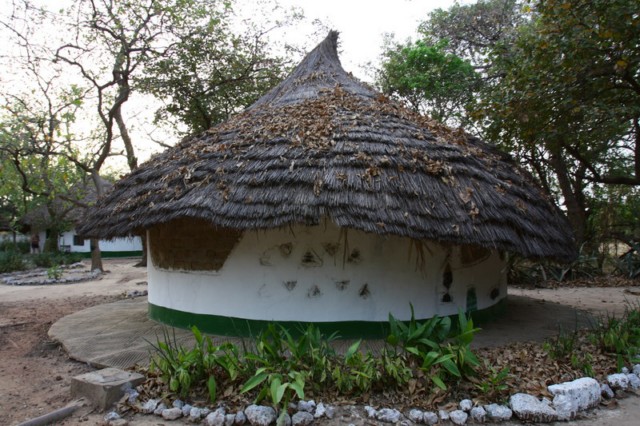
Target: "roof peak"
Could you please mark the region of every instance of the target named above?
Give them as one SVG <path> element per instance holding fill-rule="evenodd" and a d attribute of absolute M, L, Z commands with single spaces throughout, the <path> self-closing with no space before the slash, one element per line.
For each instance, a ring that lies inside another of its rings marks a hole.
<path fill-rule="evenodd" d="M 332 89 L 336 86 L 341 86 L 347 91 L 361 96 L 374 97 L 375 93 L 372 89 L 352 76 L 343 69 L 338 54 L 338 31 L 331 30 L 323 41 L 318 44 L 282 82 L 259 99 L 246 110 L 250 110 L 264 106 L 279 106 L 301 102 L 310 98 L 317 97 L 322 90 Z"/>

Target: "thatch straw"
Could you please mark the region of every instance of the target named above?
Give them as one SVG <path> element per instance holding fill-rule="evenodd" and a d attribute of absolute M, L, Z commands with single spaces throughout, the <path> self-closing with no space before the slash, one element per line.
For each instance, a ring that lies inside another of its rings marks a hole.
<path fill-rule="evenodd" d="M 200 135 L 186 139 L 176 146 L 153 158 L 115 185 L 114 190 L 101 200 L 79 231 L 86 236 L 109 237 L 128 235 L 182 217 L 202 218 L 217 226 L 239 229 L 269 229 L 294 223 L 317 224 L 326 217 L 340 226 L 381 234 L 394 234 L 418 240 L 432 240 L 512 251 L 531 257 L 545 257 L 570 260 L 575 254 L 572 236 L 566 220 L 526 174 L 505 155 L 463 132 L 453 131 L 414 113 L 363 84 L 342 69 L 337 54 L 337 32 L 332 33 L 306 57 L 287 79 L 242 113 Z"/>

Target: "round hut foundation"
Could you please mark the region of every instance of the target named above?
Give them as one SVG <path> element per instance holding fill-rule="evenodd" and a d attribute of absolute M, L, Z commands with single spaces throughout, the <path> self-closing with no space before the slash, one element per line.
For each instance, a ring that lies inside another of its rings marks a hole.
<path fill-rule="evenodd" d="M 340 337 L 383 337 L 387 332 L 389 314 L 400 320 L 410 320 L 412 304 L 417 319 L 454 315 L 461 310 L 476 317 L 491 316 L 503 307 L 507 292 L 504 260 L 498 252 L 471 246 L 446 246 L 440 243 L 419 241 L 397 236 L 387 236 L 340 228 L 329 221 L 317 226 L 297 226 L 265 231 L 237 231 L 213 227 L 204 221 L 185 218 L 152 228 L 149 232 L 149 310 L 151 318 L 169 325 L 186 328 L 194 325 L 204 332 L 222 335 L 243 336 L 255 335 L 270 322 L 278 322 L 295 332 L 311 322 L 327 333 L 337 332 Z"/>

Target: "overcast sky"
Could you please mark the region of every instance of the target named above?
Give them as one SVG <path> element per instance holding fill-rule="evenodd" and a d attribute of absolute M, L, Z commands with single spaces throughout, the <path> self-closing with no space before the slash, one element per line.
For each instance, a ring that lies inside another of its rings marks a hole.
<path fill-rule="evenodd" d="M 426 19 L 428 12 L 438 8 L 448 9 L 455 0 L 277 0 L 283 6 L 295 6 L 303 9 L 306 17 L 310 20 L 318 19 L 330 28 L 340 32 L 341 63 L 346 70 L 352 72 L 361 79 L 367 79 L 360 67 L 369 62 L 376 63 L 381 51 L 384 33 L 394 33 L 399 41 L 410 37 L 415 38 L 418 23 Z M 469 0 L 463 0 L 459 3 L 469 3 Z M 252 0 L 239 0 L 244 3 Z M 311 43 L 316 43 L 322 40 L 318 40 Z"/>

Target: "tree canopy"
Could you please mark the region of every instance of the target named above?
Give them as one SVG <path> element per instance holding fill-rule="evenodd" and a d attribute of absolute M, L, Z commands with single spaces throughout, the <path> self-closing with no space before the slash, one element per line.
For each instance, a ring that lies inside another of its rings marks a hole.
<path fill-rule="evenodd" d="M 592 0 L 480 0 L 471 4 L 457 4 L 446 10 L 435 10 L 420 26 L 421 41 L 411 44 L 441 48 L 441 56 L 454 55 L 467 62 L 477 74 L 456 73 L 455 87 L 462 89 L 453 99 L 467 101 L 456 106 L 461 123 L 484 138 L 496 143 L 515 156 L 536 175 L 540 182 L 566 209 L 580 243 L 593 238 L 594 222 L 591 217 L 602 217 L 599 211 L 606 204 L 603 200 L 625 192 L 622 202 L 631 202 L 637 194 L 634 190 L 617 190 L 614 185 L 637 186 L 640 182 L 640 128 L 638 111 L 640 107 L 640 18 L 635 0 Z M 404 67 L 401 79 L 394 81 L 396 93 L 411 89 L 410 105 L 418 105 L 436 101 L 441 95 L 437 87 L 428 83 L 435 66 L 431 64 L 428 73 L 401 48 L 386 55 L 382 70 Z M 608 190 L 600 191 L 597 185 L 613 185 Z M 412 78 L 412 73 L 419 74 L 423 79 Z"/>
<path fill-rule="evenodd" d="M 427 113 L 436 120 L 458 124 L 465 121 L 465 109 L 475 98 L 475 93 L 479 87 L 480 77 L 469 62 L 451 53 L 444 51 L 447 45 L 446 41 L 441 41 L 434 45 L 427 44 L 423 39 L 418 41 L 388 46 L 383 55 L 383 61 L 377 76 L 378 83 L 384 93 L 397 96 L 407 102 L 416 112 Z"/>

